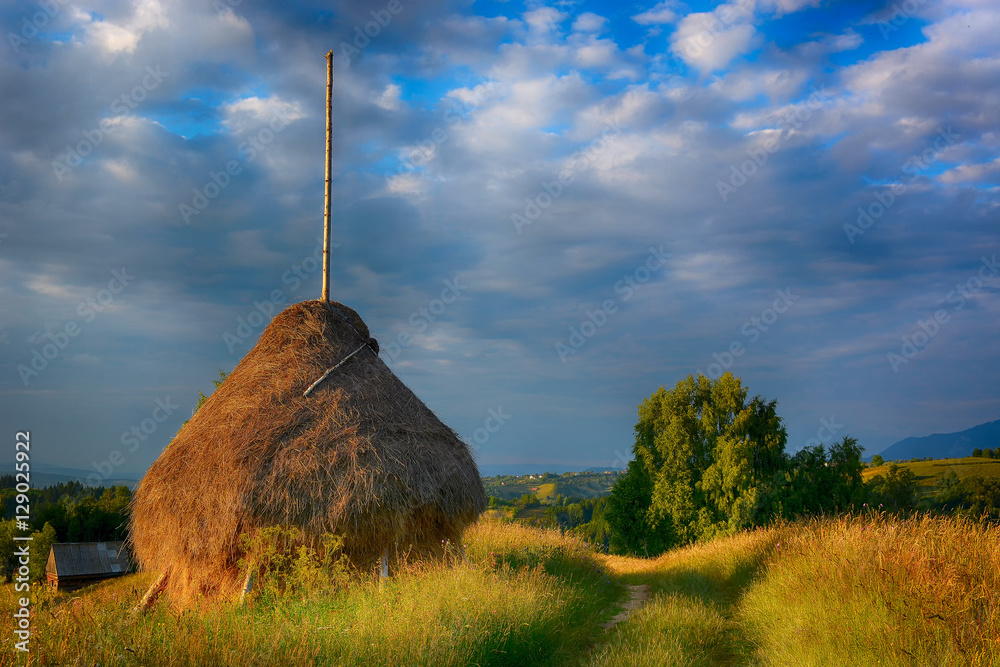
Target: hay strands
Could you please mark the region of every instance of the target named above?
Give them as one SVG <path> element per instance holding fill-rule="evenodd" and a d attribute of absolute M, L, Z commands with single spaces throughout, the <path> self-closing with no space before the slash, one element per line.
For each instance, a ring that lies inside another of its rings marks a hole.
<path fill-rule="evenodd" d="M 349 360 L 363 348 L 368 346 L 368 342 L 364 343 L 348 355 L 334 366 L 329 369 L 319 378 L 310 385 L 305 391 L 303 395 L 304 397 L 308 397 L 312 390 L 326 379 L 331 373 Z"/>

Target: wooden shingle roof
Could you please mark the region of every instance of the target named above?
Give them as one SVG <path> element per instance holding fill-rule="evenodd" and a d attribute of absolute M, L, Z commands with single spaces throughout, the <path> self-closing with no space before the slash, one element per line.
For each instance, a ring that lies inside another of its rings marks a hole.
<path fill-rule="evenodd" d="M 123 550 L 123 541 L 113 541 L 109 542 L 65 543 L 52 544 L 45 572 L 61 577 L 68 577 L 123 574 L 129 571 L 131 566 L 128 554 Z"/>

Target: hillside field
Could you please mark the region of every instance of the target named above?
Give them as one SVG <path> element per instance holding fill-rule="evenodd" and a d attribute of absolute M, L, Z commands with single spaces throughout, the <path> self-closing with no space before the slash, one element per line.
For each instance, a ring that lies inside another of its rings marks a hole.
<path fill-rule="evenodd" d="M 542 503 L 551 503 L 560 494 L 566 497 L 578 499 L 594 498 L 607 495 L 622 473 L 621 471 L 607 471 L 605 472 L 575 472 L 558 475 L 547 473 L 540 475 L 508 475 L 484 477 L 483 481 L 487 495 L 497 497 L 503 500 L 513 500 L 527 493 L 535 493 Z"/>
<path fill-rule="evenodd" d="M 889 465 L 897 465 L 911 470 L 915 476 L 919 490 L 923 493 L 931 493 L 937 488 L 937 480 L 946 472 L 950 470 L 955 472 L 959 478 L 974 476 L 989 478 L 1000 477 L 1000 459 L 966 457 L 962 458 L 907 462 L 888 462 L 882 466 L 866 468 L 863 472 L 863 478 L 866 482 L 876 475 L 885 475 Z"/>
<path fill-rule="evenodd" d="M 134 619 L 128 615 L 153 575 L 138 574 L 99 584 L 71 595 L 34 589 L 30 655 L 12 653 L 12 612 L 16 603 L 12 585 L 0 592 L 4 644 L 0 664 L 203 665 L 563 665 L 610 666 L 991 665 L 1000 663 L 1000 529 L 959 519 L 923 517 L 905 520 L 874 513 L 861 517 L 818 520 L 760 529 L 673 551 L 655 559 L 602 556 L 557 531 L 535 529 L 484 519 L 465 532 L 466 558 L 408 568 L 381 585 L 361 573 L 344 580 L 334 589 L 308 588 L 308 595 L 255 596 L 248 605 L 215 604 L 193 612 L 175 613 L 162 601 L 149 613 Z M 625 602 L 627 585 L 644 586 L 651 599 L 610 630 L 603 628 Z"/>

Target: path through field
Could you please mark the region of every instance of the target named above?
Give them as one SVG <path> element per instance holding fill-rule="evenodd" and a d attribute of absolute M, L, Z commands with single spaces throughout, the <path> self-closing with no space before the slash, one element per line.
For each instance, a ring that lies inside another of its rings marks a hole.
<path fill-rule="evenodd" d="M 602 626 L 606 631 L 612 629 L 619 623 L 627 619 L 631 612 L 643 606 L 648 600 L 650 596 L 650 588 L 648 584 L 641 584 L 639 585 L 628 585 L 628 600 L 624 602 L 619 613 L 609 621 Z"/>
<path fill-rule="evenodd" d="M 619 613 L 606 624 L 604 636 L 583 663 L 589 667 L 694 666 L 747 666 L 757 664 L 756 647 L 740 609 L 743 596 L 762 566 L 774 536 L 763 532 L 676 551 L 655 559 L 605 556 L 601 558 L 604 573 L 627 585 L 628 597 L 622 601 Z"/>

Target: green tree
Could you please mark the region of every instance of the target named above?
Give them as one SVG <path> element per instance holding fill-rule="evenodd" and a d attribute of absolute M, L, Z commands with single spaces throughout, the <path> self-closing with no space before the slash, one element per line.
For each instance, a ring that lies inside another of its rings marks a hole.
<path fill-rule="evenodd" d="M 192 413 L 192 417 L 204 404 L 210 398 L 200 391 L 199 390 L 199 398 L 195 408 Z M 219 380 L 213 380 L 214 387 L 217 389 L 221 386 L 228 376 L 226 372 L 219 368 Z M 182 426 L 187 424 L 190 420 L 190 419 L 183 421 Z"/>
<path fill-rule="evenodd" d="M 981 448 L 974 448 L 971 455 L 973 457 L 978 458 L 983 456 L 983 452 Z"/>
<path fill-rule="evenodd" d="M 664 551 L 677 541 L 668 519 L 653 523 L 648 517 L 652 499 L 653 482 L 646 467 L 638 454 L 628 465 L 626 473 L 619 478 L 606 499 L 603 517 L 610 532 L 609 545 L 611 553 L 623 555 L 656 555 Z"/>
<path fill-rule="evenodd" d="M 862 460 L 863 448 L 858 445 L 857 439 L 845 436 L 840 442 L 830 446 L 828 467 L 832 478 L 831 496 L 829 502 L 831 509 L 835 511 L 846 511 L 859 502 L 863 494 L 864 485 L 862 475 L 864 467 Z"/>
<path fill-rule="evenodd" d="M 913 508 L 916 502 L 916 477 L 909 467 L 890 464 L 884 477 L 880 475 L 874 476 L 868 483 L 871 503 L 879 503 L 893 510 L 904 510 Z"/>
<path fill-rule="evenodd" d="M 715 380 L 702 375 L 687 377 L 669 391 L 662 387 L 640 404 L 634 453 L 652 484 L 646 522 L 662 536 L 670 535 L 674 543 L 685 544 L 701 538 L 732 534 L 747 527 L 765 522 L 777 513 L 778 499 L 775 476 L 788 463 L 784 451 L 787 435 L 776 410 L 776 401 L 766 401 L 758 396 L 748 400 L 747 391 L 730 372 Z M 631 465 L 626 477 L 633 475 Z"/>
<path fill-rule="evenodd" d="M 884 465 L 884 458 L 880 455 L 877 454 L 872 457 L 871 464 L 872 467 L 878 467 Z"/>
<path fill-rule="evenodd" d="M 46 575 L 46 567 L 51 545 L 56 542 L 56 530 L 51 524 L 45 523 L 41 531 L 32 533 L 32 540 L 29 544 L 31 554 L 29 562 L 30 579 L 33 581 L 41 581 L 45 579 Z"/>

